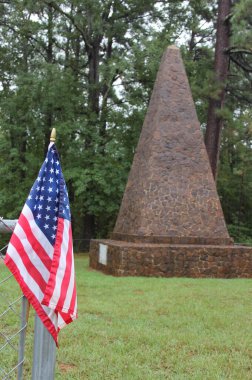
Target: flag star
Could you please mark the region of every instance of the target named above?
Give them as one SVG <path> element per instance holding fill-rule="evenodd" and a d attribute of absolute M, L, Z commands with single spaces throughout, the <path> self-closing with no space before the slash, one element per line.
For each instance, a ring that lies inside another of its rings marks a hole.
<path fill-rule="evenodd" d="M 52 167 L 50 170 L 51 175 L 53 172 L 54 174 L 54 169 Z"/>
<path fill-rule="evenodd" d="M 37 214 L 37 219 L 40 219 L 41 218 L 41 214 Z"/>
<path fill-rule="evenodd" d="M 57 187 L 56 191 L 57 195 L 59 191 Z"/>
<path fill-rule="evenodd" d="M 46 158 L 45 160 L 46 164 L 48 162 L 48 158 Z"/>
<path fill-rule="evenodd" d="M 52 197 L 49 197 L 48 195 L 47 201 L 50 202 L 52 201 Z"/>
<path fill-rule="evenodd" d="M 53 157 L 52 160 L 50 161 L 53 165 L 54 162 Z"/>
<path fill-rule="evenodd" d="M 49 187 L 48 189 L 49 193 L 53 191 L 52 187 Z"/>
<path fill-rule="evenodd" d="M 66 198 L 64 196 L 64 201 L 66 201 Z"/>
<path fill-rule="evenodd" d="M 47 172 L 47 168 L 45 168 L 44 171 Z"/>
<path fill-rule="evenodd" d="M 59 180 L 57 178 L 56 181 L 57 185 L 59 182 Z"/>
<path fill-rule="evenodd" d="M 39 185 L 38 187 L 37 185 L 36 190 L 39 191 L 40 189 Z"/>
<path fill-rule="evenodd" d="M 55 221 L 57 221 L 57 217 L 56 216 L 52 219 Z"/>
<path fill-rule="evenodd" d="M 40 210 L 44 208 L 43 207 L 42 205 L 38 205 L 38 209 Z"/>
<path fill-rule="evenodd" d="M 48 211 L 50 211 L 51 207 L 49 206 L 47 206 L 46 209 Z"/>
<path fill-rule="evenodd" d="M 51 216 L 47 215 L 45 217 L 46 220 L 50 219 L 50 217 Z"/>
<path fill-rule="evenodd" d="M 43 185 L 41 188 L 41 191 L 44 191 L 45 187 Z"/>
<path fill-rule="evenodd" d="M 59 161 L 57 159 L 56 164 L 57 165 L 59 165 Z"/>
<path fill-rule="evenodd" d="M 55 207 L 54 210 L 56 213 L 58 211 L 58 207 Z"/>
<path fill-rule="evenodd" d="M 53 239 L 55 239 L 56 235 L 54 234 L 52 234 L 51 237 Z"/>
<path fill-rule="evenodd" d="M 66 205 L 66 208 L 69 209 L 69 205 Z"/>
<path fill-rule="evenodd" d="M 35 199 L 38 200 L 38 196 L 36 196 Z"/>
<path fill-rule="evenodd" d="M 55 200 L 56 202 L 57 204 L 59 202 L 59 198 L 57 196 Z"/>
<path fill-rule="evenodd" d="M 38 177 L 37 180 L 39 183 L 41 181 L 41 177 Z"/>
<path fill-rule="evenodd" d="M 57 229 L 57 226 L 55 225 L 52 227 L 54 231 Z"/>
<path fill-rule="evenodd" d="M 62 212 L 65 213 L 65 209 L 64 208 Z"/>
<path fill-rule="evenodd" d="M 57 168 L 55 171 L 56 174 L 59 174 L 59 170 Z"/>
<path fill-rule="evenodd" d="M 51 177 L 50 176 L 49 182 L 52 183 L 53 182 L 53 178 Z"/>
<path fill-rule="evenodd" d="M 47 181 L 46 180 L 45 176 L 44 178 L 43 176 L 43 182 Z"/>
<path fill-rule="evenodd" d="M 49 227 L 48 223 L 47 225 L 46 223 L 44 226 L 45 229 L 48 229 Z"/>
<path fill-rule="evenodd" d="M 31 194 L 30 196 L 29 194 L 28 199 L 31 200 L 32 198 Z"/>
<path fill-rule="evenodd" d="M 52 149 L 52 153 L 55 153 L 56 152 L 55 149 Z"/>
<path fill-rule="evenodd" d="M 41 195 L 39 198 L 40 200 L 44 200 L 44 196 Z"/>
<path fill-rule="evenodd" d="M 35 211 L 37 207 L 37 206 L 35 204 L 34 209 Z"/>

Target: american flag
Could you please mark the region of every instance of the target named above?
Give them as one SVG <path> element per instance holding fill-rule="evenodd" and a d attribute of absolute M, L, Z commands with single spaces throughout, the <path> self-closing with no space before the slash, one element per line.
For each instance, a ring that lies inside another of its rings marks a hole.
<path fill-rule="evenodd" d="M 24 294 L 58 345 L 58 331 L 67 324 L 77 318 L 77 301 L 72 241 L 71 219 L 68 195 L 64 178 L 62 173 L 57 150 L 54 143 L 50 143 L 46 158 L 32 187 L 10 240 L 5 259 L 5 263 L 13 274 L 20 286 Z"/>

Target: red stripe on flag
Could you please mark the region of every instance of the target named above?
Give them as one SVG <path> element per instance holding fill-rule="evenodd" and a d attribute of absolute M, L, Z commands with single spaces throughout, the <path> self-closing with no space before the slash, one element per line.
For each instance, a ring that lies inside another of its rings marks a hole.
<path fill-rule="evenodd" d="M 76 302 L 76 283 L 74 283 L 74 285 L 72 297 L 69 309 L 72 314 L 76 313 L 75 312 Z"/>
<path fill-rule="evenodd" d="M 29 223 L 25 216 L 21 213 L 20 217 L 18 221 L 18 222 L 25 232 L 28 240 L 31 245 L 47 269 L 50 271 L 51 265 L 51 260 L 47 253 L 34 235 L 32 231 Z"/>
<path fill-rule="evenodd" d="M 63 326 L 66 324 L 68 324 L 72 322 L 73 320 L 69 313 L 65 313 L 61 312 L 59 313 L 64 321 L 64 325 Z M 62 326 L 60 327 L 59 325 L 59 329 L 63 328 L 62 327 Z"/>
<path fill-rule="evenodd" d="M 15 233 L 13 233 L 10 242 L 15 248 L 19 254 L 20 257 L 26 269 L 29 274 L 34 280 L 40 288 L 43 293 L 45 289 L 47 284 L 41 274 L 33 264 L 18 237 Z"/>
<path fill-rule="evenodd" d="M 52 263 L 50 271 L 50 277 L 47 286 L 45 290 L 45 295 L 43 301 L 42 299 L 42 304 L 48 306 L 50 305 L 50 301 L 53 294 L 55 288 L 56 282 L 57 271 L 59 267 L 60 259 L 61 253 L 62 255 L 61 248 L 63 239 L 64 225 L 64 219 L 62 218 L 58 218 L 58 222 L 57 233 L 54 249 L 54 251 Z"/>
<path fill-rule="evenodd" d="M 72 235 L 71 224 L 69 224 L 69 229 L 67 232 L 69 236 L 68 247 L 66 257 L 66 262 L 65 271 L 61 286 L 61 290 L 59 299 L 57 304 L 55 308 L 55 310 L 61 311 L 64 305 L 65 300 L 70 280 L 71 276 L 71 271 L 73 263 L 72 260 Z"/>
<path fill-rule="evenodd" d="M 45 311 L 41 305 L 39 301 L 31 290 L 26 284 L 23 279 L 18 268 L 15 263 L 11 258 L 10 256 L 6 256 L 5 263 L 16 279 L 19 284 L 21 288 L 23 293 L 33 307 L 45 326 L 51 334 L 57 346 L 58 346 L 58 332 L 54 325 Z"/>

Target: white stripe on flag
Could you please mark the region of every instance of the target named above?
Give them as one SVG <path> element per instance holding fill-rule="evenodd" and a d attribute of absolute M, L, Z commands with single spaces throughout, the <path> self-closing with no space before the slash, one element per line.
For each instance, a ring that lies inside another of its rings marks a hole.
<path fill-rule="evenodd" d="M 44 305 L 41 305 L 45 312 L 48 316 L 52 322 L 55 327 L 55 328 L 57 332 L 58 326 L 58 315 L 53 311 L 55 310 L 53 310 L 48 307 Z"/>
<path fill-rule="evenodd" d="M 59 329 L 62 329 L 66 324 L 60 313 L 58 315 L 58 325 Z"/>
<path fill-rule="evenodd" d="M 33 234 L 43 247 L 48 254 L 51 259 L 53 258 L 54 247 L 51 244 L 40 228 L 39 228 L 34 219 L 33 214 L 28 205 L 26 204 L 25 204 L 23 209 L 22 212 L 24 216 L 25 216 L 29 223 L 32 231 L 33 231 Z"/>
<path fill-rule="evenodd" d="M 69 283 L 65 299 L 63 307 L 63 311 L 68 312 L 70 305 L 73 292 L 74 288 L 75 280 L 74 260 L 73 255 L 73 249 L 71 254 L 72 256 L 72 260 L 71 274 Z"/>
<path fill-rule="evenodd" d="M 62 287 L 61 287 L 64 276 L 66 269 L 66 257 L 68 249 L 69 235 L 69 231 L 70 223 L 68 220 L 64 219 L 64 226 L 62 243 L 60 249 L 60 256 L 59 265 L 56 274 L 55 288 L 54 288 L 52 296 L 50 300 L 49 304 L 52 308 L 56 306 L 60 298 Z"/>
<path fill-rule="evenodd" d="M 38 255 L 33 249 L 31 245 L 28 240 L 28 238 L 25 232 L 22 227 L 18 224 L 17 223 L 15 230 L 15 234 L 19 239 L 30 260 L 32 263 L 38 270 L 46 283 L 48 282 L 50 274 L 44 264 L 41 260 Z"/>
<path fill-rule="evenodd" d="M 24 282 L 28 288 L 29 290 L 34 296 L 40 304 L 44 296 L 44 295 L 41 290 L 36 281 L 31 277 L 23 263 L 18 252 L 15 248 L 11 243 L 9 243 L 8 252 L 8 254 L 14 262 L 18 269 L 22 277 Z M 47 308 L 49 310 L 49 314 L 47 311 L 46 313 L 55 327 L 56 329 L 57 327 L 57 323 L 55 324 L 56 319 L 54 317 L 55 314 L 54 311 Z"/>

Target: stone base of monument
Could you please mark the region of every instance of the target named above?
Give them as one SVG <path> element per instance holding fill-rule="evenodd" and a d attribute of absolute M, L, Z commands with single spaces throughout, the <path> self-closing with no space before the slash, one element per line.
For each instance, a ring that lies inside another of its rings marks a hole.
<path fill-rule="evenodd" d="M 90 267 L 115 276 L 147 276 L 170 277 L 180 277 L 203 278 L 209 277 L 216 278 L 252 278 L 252 247 L 233 245 L 180 244 L 154 243 L 140 243 L 112 240 L 92 240 L 90 247 Z"/>

